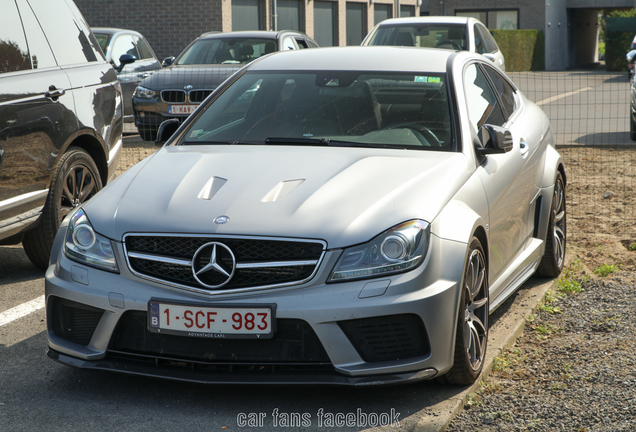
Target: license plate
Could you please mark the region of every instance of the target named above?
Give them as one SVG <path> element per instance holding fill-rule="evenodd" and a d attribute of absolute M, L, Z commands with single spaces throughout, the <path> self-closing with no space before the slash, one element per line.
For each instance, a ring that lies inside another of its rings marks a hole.
<path fill-rule="evenodd" d="M 232 306 L 214 307 L 167 303 L 151 300 L 148 305 L 149 329 L 152 332 L 194 337 L 223 338 L 272 338 L 274 331 L 274 316 L 273 307 L 252 307 Z"/>
<path fill-rule="evenodd" d="M 190 114 L 199 106 L 197 105 L 170 105 L 169 104 L 168 109 L 169 114 Z"/>

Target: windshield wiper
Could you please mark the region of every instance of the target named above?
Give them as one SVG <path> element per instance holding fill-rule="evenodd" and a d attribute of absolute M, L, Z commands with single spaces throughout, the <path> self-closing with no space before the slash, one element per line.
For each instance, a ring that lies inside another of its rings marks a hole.
<path fill-rule="evenodd" d="M 321 145 L 325 146 L 329 145 L 331 141 L 329 138 L 300 138 L 278 137 L 269 137 L 264 140 L 264 144 L 279 144 L 283 145 L 292 144 L 290 145 L 297 144 Z"/>
<path fill-rule="evenodd" d="M 260 142 L 247 142 L 234 140 L 230 141 L 223 141 L 205 140 L 200 141 L 184 141 L 182 145 L 208 145 L 212 144 L 227 145 L 260 145 Z"/>

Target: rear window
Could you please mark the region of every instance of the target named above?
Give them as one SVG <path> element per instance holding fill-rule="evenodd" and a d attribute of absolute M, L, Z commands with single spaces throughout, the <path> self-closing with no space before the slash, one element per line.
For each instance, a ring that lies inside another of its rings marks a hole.
<path fill-rule="evenodd" d="M 442 74 L 424 73 L 420 74 L 323 71 L 308 72 L 249 72 L 242 76 L 216 99 L 190 128 L 185 139 L 185 144 L 258 144 L 325 145 L 385 147 L 424 150 L 451 150 L 453 146 L 446 76 Z"/>
<path fill-rule="evenodd" d="M 439 48 L 459 50 L 467 50 L 468 46 L 466 32 L 466 26 L 462 24 L 436 24 L 425 23 L 421 24 L 395 25 L 381 25 L 372 36 L 368 44 L 370 45 L 408 46 L 432 48 Z"/>

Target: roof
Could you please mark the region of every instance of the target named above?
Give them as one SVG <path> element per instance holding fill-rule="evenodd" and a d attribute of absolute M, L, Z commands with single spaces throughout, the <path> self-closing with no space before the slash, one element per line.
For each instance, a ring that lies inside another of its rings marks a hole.
<path fill-rule="evenodd" d="M 338 47 L 318 48 L 279 52 L 268 56 L 256 61 L 250 66 L 250 70 L 286 70 L 291 71 L 314 70 L 323 70 L 382 71 L 391 72 L 398 71 L 424 73 L 445 73 L 448 59 L 457 53 L 449 50 L 409 47 L 379 46 L 350 46 L 346 47 Z"/>
<path fill-rule="evenodd" d="M 426 23 L 437 24 L 462 24 L 466 25 L 470 20 L 478 21 L 474 18 L 470 17 L 444 16 L 435 16 L 433 17 L 421 16 L 419 17 L 393 18 L 382 21 L 379 25 L 381 26 L 386 25 L 415 24 L 422 24 Z"/>
<path fill-rule="evenodd" d="M 286 33 L 298 35 L 305 37 L 303 33 L 295 31 L 284 30 L 280 31 L 246 31 L 224 32 L 208 32 L 201 35 L 200 39 L 228 38 L 249 38 L 272 39 L 277 39 L 281 34 Z"/>
<path fill-rule="evenodd" d="M 93 33 L 104 34 L 109 34 L 111 35 L 122 32 L 126 33 L 130 33 L 134 34 L 141 35 L 140 33 L 134 30 L 124 29 L 119 28 L 97 27 L 91 27 L 91 29 Z"/>

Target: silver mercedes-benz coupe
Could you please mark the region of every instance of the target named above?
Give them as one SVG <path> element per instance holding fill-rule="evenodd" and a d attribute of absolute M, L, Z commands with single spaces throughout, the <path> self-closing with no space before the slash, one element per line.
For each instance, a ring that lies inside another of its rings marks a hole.
<path fill-rule="evenodd" d="M 360 385 L 415 381 L 434 377 L 451 384 L 472 383 L 481 372 L 488 339 L 488 315 L 533 274 L 554 278 L 562 270 L 566 243 L 565 170 L 545 114 L 486 58 L 469 52 L 403 47 L 345 47 L 275 53 L 248 64 L 212 93 L 182 125 L 170 120 L 159 129 L 159 141 L 170 135 L 162 149 L 124 173 L 90 200 L 77 207 L 63 222 L 56 238 L 46 278 L 48 356 L 66 365 L 206 383 L 306 383 Z"/>

